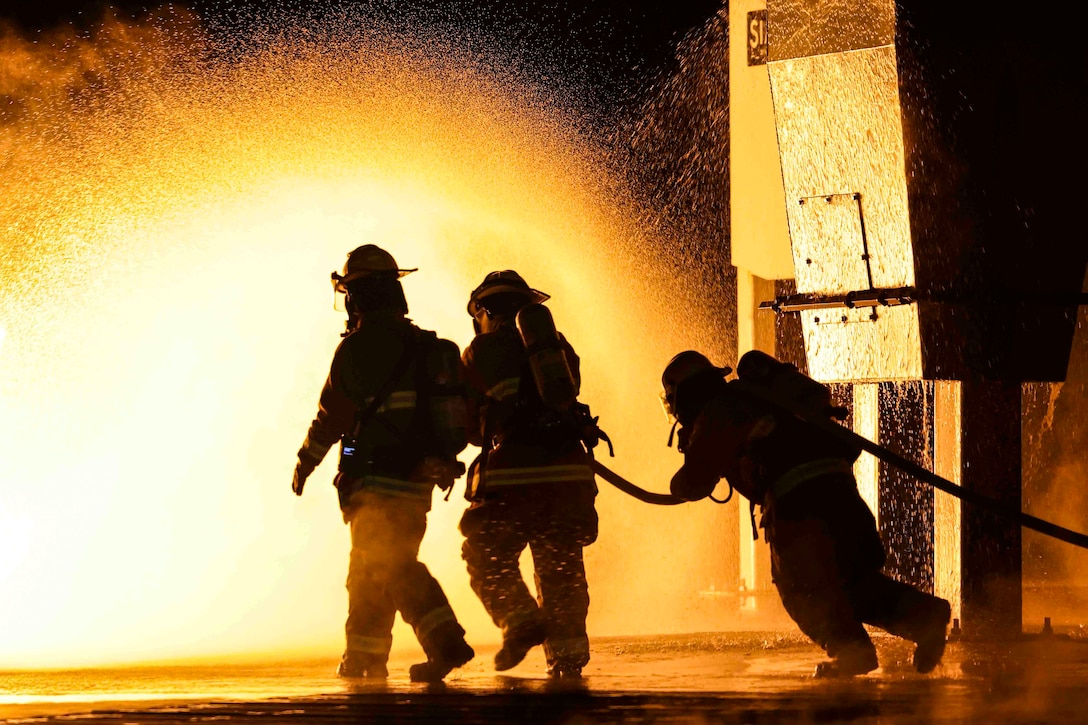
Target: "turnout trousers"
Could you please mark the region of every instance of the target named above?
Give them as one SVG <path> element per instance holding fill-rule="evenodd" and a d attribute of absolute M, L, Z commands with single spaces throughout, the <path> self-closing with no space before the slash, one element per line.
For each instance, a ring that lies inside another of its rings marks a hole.
<path fill-rule="evenodd" d="M 354 496 L 345 515 L 350 527 L 352 546 L 347 577 L 348 613 L 345 629 L 348 651 L 365 655 L 372 660 L 387 661 L 392 642 L 392 629 L 396 612 L 411 626 L 428 657 L 437 656 L 441 644 L 451 637 L 463 638 L 464 630 L 459 625 L 439 583 L 417 558 L 420 544 L 426 529 L 426 516 L 430 506 L 429 501 L 391 496 L 365 490 Z"/>
<path fill-rule="evenodd" d="M 825 649 L 831 658 L 850 652 L 875 650 L 863 624 L 873 625 L 897 636 L 916 642 L 947 616 L 947 606 L 944 600 L 892 579 L 882 572 L 886 556 L 874 517 L 857 490 L 852 474 L 831 474 L 808 481 L 768 507 L 763 522 L 771 549 L 773 579 L 786 611 L 808 637 Z"/>
<path fill-rule="evenodd" d="M 544 648 L 547 664 L 582 668 L 589 660 L 589 643 L 586 631 L 589 597 L 582 549 L 597 539 L 598 522 L 593 500 L 596 490 L 591 486 L 566 483 L 523 486 L 471 507 L 463 514 L 459 527 L 465 537 L 462 549 L 472 587 L 494 622 L 506 636 L 523 624 L 542 622 L 547 633 Z M 530 550 L 534 565 L 537 596 L 532 597 L 521 573 L 518 560 L 527 546 Z"/>

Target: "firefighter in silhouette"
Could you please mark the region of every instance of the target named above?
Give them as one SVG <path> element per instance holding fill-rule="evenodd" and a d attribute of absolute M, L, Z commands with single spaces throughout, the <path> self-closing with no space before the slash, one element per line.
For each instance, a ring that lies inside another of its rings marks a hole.
<path fill-rule="evenodd" d="M 435 484 L 448 489 L 458 474 L 456 454 L 465 447 L 464 391 L 460 385 L 460 352 L 456 345 L 414 325 L 406 316 L 408 308 L 399 278 L 415 270 L 400 269 L 389 253 L 369 243 L 350 252 L 342 274 L 332 273 L 335 290 L 346 295 L 347 330 L 334 355 L 329 375 L 320 395 L 318 411 L 299 453 L 291 489 L 301 496 L 306 479 L 334 444 L 341 443 L 340 462 L 335 484 L 344 521 L 350 526 L 352 544 L 347 580 L 346 648 L 337 673 L 344 678 L 385 679 L 395 613 L 412 627 L 428 659 L 409 670 L 412 681 L 437 681 L 475 656 L 439 584 L 417 557 Z"/>
<path fill-rule="evenodd" d="M 577 412 L 587 408 L 576 402 L 580 381 L 578 355 L 556 328 L 544 303 L 550 296 L 531 288 L 515 270 L 491 272 L 472 293 L 467 307 L 477 334 L 463 354 L 470 424 L 469 441 L 483 450 L 470 468 L 466 494 L 471 503 L 459 523 L 465 539 L 462 550 L 473 589 L 503 635 L 503 643 L 495 658 L 495 670 L 506 671 L 521 662 L 532 647 L 543 643 L 550 676 L 578 678 L 590 655 L 585 623 L 590 603 L 582 549 L 596 540 L 598 525 L 594 502 L 597 490 Z M 528 546 L 534 563 L 537 597 L 532 597 L 520 572 L 519 557 Z"/>
<path fill-rule="evenodd" d="M 824 648 L 831 660 L 817 665 L 816 676 L 828 677 L 862 675 L 879 667 L 875 648 L 863 624 L 873 625 L 915 643 L 914 667 L 923 674 L 935 669 L 944 652 L 950 609 L 948 602 L 884 575 L 885 551 L 872 514 L 859 494 L 851 466 L 861 450 L 744 391 L 746 385 L 762 385 L 809 408 L 833 415 L 829 389 L 760 351 L 749 352 L 738 362 L 738 381 L 725 381 L 731 369 L 716 367 L 700 352 L 685 351 L 672 358 L 662 374 L 663 404 L 679 428 L 678 441 L 685 462 L 671 481 L 671 493 L 691 501 L 709 496 L 722 477 L 750 501 L 753 517 L 756 504 L 762 509 L 761 524 L 771 551 L 772 577 L 786 611 L 808 637 Z"/>

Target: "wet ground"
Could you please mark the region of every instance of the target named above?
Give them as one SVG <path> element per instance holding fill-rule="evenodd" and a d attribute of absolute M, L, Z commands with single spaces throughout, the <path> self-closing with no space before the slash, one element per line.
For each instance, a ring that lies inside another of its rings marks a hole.
<path fill-rule="evenodd" d="M 480 648 L 477 659 L 438 686 L 415 685 L 407 681 L 408 659 L 392 661 L 390 680 L 383 685 L 341 682 L 331 675 L 332 661 L 236 668 L 176 668 L 149 675 L 142 690 L 114 671 L 114 685 L 100 684 L 91 701 L 79 701 L 80 693 L 54 687 L 50 696 L 18 695 L 34 687 L 10 674 L 0 676 L 0 717 L 2 722 L 180 723 L 351 722 L 658 723 L 907 722 L 1088 723 L 1088 638 L 1079 633 L 1037 636 L 1005 644 L 953 642 L 940 669 L 924 677 L 910 667 L 911 645 L 884 636 L 876 639 L 883 666 L 873 674 L 848 681 L 815 680 L 811 674 L 822 653 L 797 635 L 741 633 L 594 640 L 593 659 L 580 681 L 549 681 L 544 675 L 544 661 L 538 649 L 509 676 L 497 675 L 490 666 L 494 648 Z M 77 683 L 81 675 L 67 673 L 68 682 Z"/>

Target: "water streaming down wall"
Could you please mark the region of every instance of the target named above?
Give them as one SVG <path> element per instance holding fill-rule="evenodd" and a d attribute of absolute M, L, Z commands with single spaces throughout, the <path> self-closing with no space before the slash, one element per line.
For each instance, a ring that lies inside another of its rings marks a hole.
<path fill-rule="evenodd" d="M 663 227 L 648 238 L 637 223 L 653 211 L 636 207 L 552 89 L 495 48 L 491 56 L 360 18 L 337 27 L 280 28 L 251 42 L 232 37 L 225 51 L 197 18 L 176 10 L 142 24 L 108 21 L 88 38 L 61 33 L 37 43 L 2 35 L 0 230 L 0 417 L 1 543 L 0 666 L 62 665 L 245 652 L 336 654 L 341 644 L 347 540 L 331 488 L 332 456 L 314 475 L 301 501 L 287 491 L 290 473 L 343 322 L 333 309 L 328 275 L 358 243 L 377 242 L 418 272 L 404 280 L 413 319 L 464 345 L 472 334 L 463 301 L 487 270 L 513 267 L 551 295 L 555 319 L 583 357 L 584 395 L 617 445 L 616 470 L 661 491 L 680 458 L 663 445 L 668 431 L 656 401 L 660 368 L 677 349 L 718 345 L 714 321 L 699 307 L 674 308 L 672 300 L 690 295 L 689 282 L 672 274 Z M 728 512 L 713 505 L 647 508 L 606 487 L 600 494 L 601 538 L 588 552 L 592 635 L 720 629 L 724 603 L 699 592 L 731 591 L 736 574 L 714 546 Z M 436 498 L 421 556 L 439 576 L 475 642 L 499 636 L 467 587 L 455 523 L 463 506 L 459 489 L 448 503 Z M 411 642 L 411 633 L 398 624 L 397 646 Z"/>

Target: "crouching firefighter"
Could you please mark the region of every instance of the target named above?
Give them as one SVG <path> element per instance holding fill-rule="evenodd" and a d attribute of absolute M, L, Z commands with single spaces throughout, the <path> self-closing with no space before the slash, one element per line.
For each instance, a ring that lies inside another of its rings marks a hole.
<path fill-rule="evenodd" d="M 543 643 L 549 674 L 554 677 L 579 677 L 590 656 L 586 627 L 589 599 L 582 549 L 597 540 L 598 522 L 594 502 L 597 491 L 586 448 L 596 444 L 598 431 L 585 406 L 577 402 L 580 380 L 578 355 L 555 327 L 549 310 L 542 304 L 549 296 L 530 287 L 516 271 L 492 271 L 472 293 L 467 306 L 477 334 L 463 354 L 470 421 L 469 441 L 483 450 L 470 467 L 466 495 L 471 504 L 461 519 L 463 550 L 472 588 L 503 635 L 503 643 L 495 658 L 495 670 L 506 671 L 521 662 L 532 647 Z M 532 597 L 520 572 L 519 557 L 528 546 L 534 563 L 537 597 Z"/>
<path fill-rule="evenodd" d="M 350 526 L 352 545 L 347 579 L 348 601 L 345 651 L 337 673 L 346 678 L 385 679 L 396 612 L 412 627 L 428 659 L 410 668 L 412 681 L 437 681 L 475 656 L 439 584 L 417 557 L 435 484 L 448 489 L 464 470 L 455 457 L 466 445 L 464 397 L 458 346 L 414 325 L 406 316 L 408 308 L 399 278 L 415 270 L 399 269 L 391 254 L 374 245 L 364 245 L 349 254 L 342 274 L 332 273 L 335 291 L 346 295 L 347 329 L 334 355 L 329 375 L 320 396 L 318 411 L 299 453 L 292 488 L 300 496 L 306 479 L 334 443 L 342 444 L 335 484 L 344 521 Z"/>
<path fill-rule="evenodd" d="M 861 450 L 807 423 L 768 400 L 787 400 L 803 409 L 839 418 L 846 412 L 832 407 L 829 389 L 760 351 L 747 352 L 738 363 L 738 380 L 726 381 L 730 368 L 717 368 L 699 352 L 685 351 L 672 358 L 662 374 L 663 404 L 679 428 L 678 441 L 685 462 L 671 480 L 671 493 L 691 501 L 710 495 L 721 477 L 749 500 L 754 522 L 754 507 L 761 506 L 761 523 L 771 550 L 772 578 L 786 610 L 803 632 L 826 651 L 831 660 L 817 665 L 817 677 L 862 675 L 879 667 L 875 648 L 863 625 L 869 624 L 916 643 L 913 666 L 924 674 L 936 668 L 943 655 L 950 610 L 948 602 L 884 575 L 885 551 L 871 511 L 858 492 L 852 466 Z"/>

